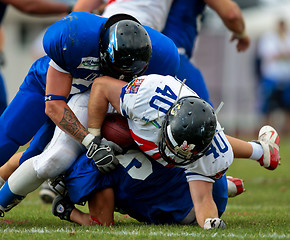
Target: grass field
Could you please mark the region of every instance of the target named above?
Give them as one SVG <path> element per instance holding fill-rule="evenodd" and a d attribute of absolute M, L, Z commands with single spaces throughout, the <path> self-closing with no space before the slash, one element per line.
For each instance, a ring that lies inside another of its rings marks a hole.
<path fill-rule="evenodd" d="M 24 239 L 37 240 L 43 239 L 47 240 L 58 239 L 100 239 L 104 240 L 111 239 L 216 239 L 290 239 L 290 142 L 290 138 L 282 138 L 280 146 L 281 164 L 275 171 L 270 171 L 263 168 L 253 161 L 237 159 L 228 171 L 228 175 L 244 178 L 247 191 L 241 195 L 234 198 L 229 199 L 227 208 L 223 218 L 227 225 L 227 229 L 223 230 L 219 230 L 205 231 L 198 227 L 189 226 L 167 225 L 144 225 L 124 215 L 115 214 L 115 225 L 112 227 L 83 227 L 64 221 L 60 221 L 51 214 L 51 207 L 42 203 L 38 196 L 38 191 L 31 194 L 18 206 L 6 214 L 5 218 L 1 219 L 0 232 L 0 240 Z M 87 210 L 84 206 L 83 210 Z"/>

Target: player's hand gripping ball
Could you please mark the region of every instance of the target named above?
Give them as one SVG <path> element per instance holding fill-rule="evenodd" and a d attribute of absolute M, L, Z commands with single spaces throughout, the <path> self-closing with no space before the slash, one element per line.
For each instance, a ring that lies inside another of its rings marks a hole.
<path fill-rule="evenodd" d="M 109 141 L 111 141 L 119 145 L 122 149 L 127 150 L 135 147 L 135 143 L 132 137 L 131 136 L 130 131 L 128 125 L 127 119 L 119 114 L 115 113 L 107 113 L 102 126 L 101 133 L 103 137 Z"/>

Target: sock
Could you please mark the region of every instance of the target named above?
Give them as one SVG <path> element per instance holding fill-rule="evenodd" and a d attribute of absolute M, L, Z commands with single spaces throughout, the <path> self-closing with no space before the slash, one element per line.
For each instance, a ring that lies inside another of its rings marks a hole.
<path fill-rule="evenodd" d="M 24 196 L 21 196 L 13 193 L 10 189 L 8 185 L 8 181 L 7 180 L 1 189 L 0 192 L 1 197 L 0 200 L 0 206 L 7 208 L 8 205 L 16 199 L 23 199 Z"/>
<path fill-rule="evenodd" d="M 253 149 L 252 154 L 250 157 L 250 159 L 257 160 L 258 160 L 263 156 L 264 152 L 262 147 L 259 143 L 255 142 L 249 142 L 252 146 Z"/>

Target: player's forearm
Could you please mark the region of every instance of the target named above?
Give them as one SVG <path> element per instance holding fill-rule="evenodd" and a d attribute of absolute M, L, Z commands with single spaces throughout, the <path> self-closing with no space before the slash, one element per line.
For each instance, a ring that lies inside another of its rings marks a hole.
<path fill-rule="evenodd" d="M 89 131 L 96 129 L 101 129 L 102 124 L 105 116 L 107 112 L 109 103 L 111 104 L 118 113 L 120 113 L 120 96 L 123 86 L 126 85 L 126 82 L 106 76 L 102 76 L 104 77 L 99 77 L 95 79 L 93 84 L 91 90 L 88 106 L 88 125 Z"/>
<path fill-rule="evenodd" d="M 204 199 L 204 201 L 200 201 L 199 203 L 194 205 L 195 209 L 196 217 L 197 223 L 198 221 L 199 226 L 204 227 L 205 220 L 208 218 L 218 218 L 218 212 L 215 204 L 213 200 Z"/>
<path fill-rule="evenodd" d="M 238 5 L 234 2 L 230 0 L 223 0 L 219 1 L 211 0 L 205 0 L 206 3 L 217 13 L 224 23 L 227 28 L 231 31 L 237 34 L 242 34 L 245 30 L 245 25 L 241 10 L 240 9 Z"/>
<path fill-rule="evenodd" d="M 115 205 L 114 198 L 114 191 L 112 188 L 108 188 L 99 191 L 93 194 L 89 200 L 88 203 L 90 214 L 93 217 L 91 218 L 97 220 L 97 224 L 100 225 L 104 225 L 109 226 L 114 224 L 114 209 Z"/>
<path fill-rule="evenodd" d="M 190 191 L 193 202 L 197 222 L 199 226 L 203 227 L 206 219 L 209 218 L 216 218 L 218 217 L 218 213 L 217 208 L 212 196 L 212 187 L 213 183 L 199 180 L 194 180 L 196 181 L 190 181 L 189 183 Z"/>
<path fill-rule="evenodd" d="M 69 107 L 64 101 L 59 100 L 57 101 L 50 101 L 46 102 L 46 107 L 45 111 L 46 113 L 57 126 L 65 132 L 69 134 L 75 139 L 80 142 L 82 142 L 82 141 L 88 133 L 88 131 L 79 121 L 75 115 Z"/>
<path fill-rule="evenodd" d="M 223 19 L 223 21 L 226 27 L 233 32 L 237 34 L 243 34 L 243 33 L 245 30 L 245 24 L 242 16 L 240 11 L 234 10 L 233 11 L 228 17 Z"/>
<path fill-rule="evenodd" d="M 109 103 L 107 98 L 104 92 L 104 90 L 103 86 L 95 81 L 93 85 L 92 85 L 88 106 L 88 127 L 90 131 L 91 131 L 93 135 L 99 135 L 101 134 L 97 134 L 100 130 L 104 119 L 108 109 L 108 105 Z"/>
<path fill-rule="evenodd" d="M 92 12 L 100 7 L 103 2 L 102 0 L 78 0 L 75 5 L 73 9 L 73 11 L 81 11 Z"/>
<path fill-rule="evenodd" d="M 15 0 L 4 0 L 3 2 L 10 4 L 19 10 L 25 13 L 32 14 L 42 14 L 46 15 L 50 14 L 54 14 L 69 13 L 70 10 L 71 12 L 71 8 L 72 7 L 67 4 L 55 1 L 43 0 L 21 0 L 23 1 Z"/>

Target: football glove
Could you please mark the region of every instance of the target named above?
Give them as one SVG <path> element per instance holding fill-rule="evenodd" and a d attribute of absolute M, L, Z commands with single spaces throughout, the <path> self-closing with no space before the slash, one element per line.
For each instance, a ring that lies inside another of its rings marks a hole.
<path fill-rule="evenodd" d="M 107 173 L 113 171 L 119 163 L 118 159 L 115 157 L 113 149 L 110 146 L 101 144 L 99 148 L 95 150 L 93 157 L 92 157 L 98 169 L 103 173 Z"/>
<path fill-rule="evenodd" d="M 115 155 L 121 154 L 123 151 L 123 149 L 117 144 L 111 141 L 109 141 L 104 138 L 103 138 L 101 142 L 102 145 L 106 145 L 110 147 L 113 151 Z"/>
<path fill-rule="evenodd" d="M 226 227 L 226 223 L 225 225 L 224 221 L 219 218 L 207 218 L 205 221 L 204 225 L 204 229 L 209 229 L 218 228 L 225 229 Z"/>
<path fill-rule="evenodd" d="M 86 155 L 87 157 L 91 159 L 95 154 L 97 150 L 101 144 L 101 139 L 103 138 L 99 135 L 100 136 L 93 136 L 92 134 L 88 134 L 82 142 L 84 146 L 88 149 Z"/>

